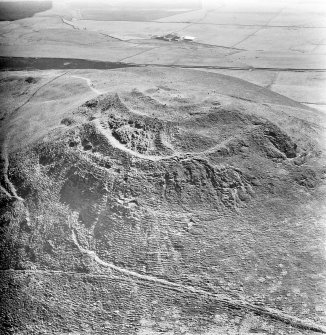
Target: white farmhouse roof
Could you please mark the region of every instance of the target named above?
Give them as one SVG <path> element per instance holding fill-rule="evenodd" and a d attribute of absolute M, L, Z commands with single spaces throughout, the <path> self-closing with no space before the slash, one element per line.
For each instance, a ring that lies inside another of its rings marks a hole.
<path fill-rule="evenodd" d="M 192 36 L 183 36 L 183 39 L 192 40 L 194 40 L 196 38 Z"/>

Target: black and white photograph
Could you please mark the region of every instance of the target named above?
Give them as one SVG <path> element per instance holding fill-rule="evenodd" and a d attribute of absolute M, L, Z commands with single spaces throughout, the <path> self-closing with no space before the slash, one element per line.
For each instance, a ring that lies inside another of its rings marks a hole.
<path fill-rule="evenodd" d="M 0 0 L 0 335 L 326 335 L 326 0 Z"/>

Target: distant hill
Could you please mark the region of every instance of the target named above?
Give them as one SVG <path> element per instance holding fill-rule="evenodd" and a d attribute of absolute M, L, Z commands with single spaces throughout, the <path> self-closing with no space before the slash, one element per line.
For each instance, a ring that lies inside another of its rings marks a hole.
<path fill-rule="evenodd" d="M 21 19 L 33 16 L 36 13 L 48 10 L 52 8 L 52 1 L 18 1 L 14 2 L 0 2 L 0 21 L 12 21 Z"/>

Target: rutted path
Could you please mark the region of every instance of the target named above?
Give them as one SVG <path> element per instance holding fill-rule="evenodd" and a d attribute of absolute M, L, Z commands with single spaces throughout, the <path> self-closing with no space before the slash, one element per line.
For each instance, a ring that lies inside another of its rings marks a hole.
<path fill-rule="evenodd" d="M 106 138 L 112 147 L 116 148 L 122 151 L 126 152 L 131 155 L 143 159 L 154 161 L 169 159 L 180 156 L 180 154 L 177 154 L 166 156 L 150 155 L 142 154 L 128 148 L 117 140 L 112 134 L 111 130 L 103 127 L 99 119 L 95 119 L 93 122 L 96 127 Z M 85 80 L 90 88 L 96 95 L 105 94 L 106 92 L 96 89 L 90 79 L 86 77 L 75 75 L 74 75 L 70 77 L 72 77 L 80 79 Z M 186 155 L 188 154 L 182 154 L 182 156 Z"/>
<path fill-rule="evenodd" d="M 4 184 L 4 186 L 1 185 L 1 189 L 3 190 L 6 195 L 16 199 L 16 200 L 23 201 L 25 200 L 19 197 L 16 190 L 14 186 L 9 179 L 8 174 L 9 165 L 8 150 L 9 145 L 10 141 L 10 131 L 7 130 L 6 136 L 3 139 L 0 158 L 2 163 L 2 169 L 1 173 Z M 4 123 L 17 112 L 23 107 L 43 88 L 57 79 L 67 74 L 67 71 L 56 76 L 42 85 L 33 92 L 24 103 L 19 106 L 6 116 Z M 1 129 L 5 129 L 5 125 L 3 125 Z"/>
<path fill-rule="evenodd" d="M 251 311 L 258 314 L 267 316 L 274 319 L 285 323 L 297 328 L 309 330 L 326 334 L 326 327 L 309 320 L 305 320 L 288 314 L 276 309 L 256 305 L 241 299 L 233 299 L 224 294 L 217 294 L 210 292 L 188 285 L 179 284 L 168 280 L 149 275 L 141 274 L 137 272 L 120 267 L 102 260 L 98 257 L 94 251 L 84 249 L 79 243 L 75 233 L 72 229 L 72 238 L 74 243 L 81 253 L 88 255 L 97 263 L 107 268 L 109 268 L 129 277 L 135 278 L 142 281 L 150 282 L 154 284 L 159 285 L 167 289 L 171 289 L 180 292 L 190 292 L 196 295 L 204 295 L 214 299 L 232 308 L 239 308 Z"/>
<path fill-rule="evenodd" d="M 217 149 L 218 149 L 225 143 L 230 140 L 228 139 L 209 148 L 200 152 L 175 152 L 171 155 L 150 155 L 142 154 L 138 152 L 128 148 L 123 144 L 118 141 L 112 134 L 111 130 L 103 127 L 99 118 L 92 121 L 96 128 L 101 134 L 105 136 L 111 146 L 127 153 L 133 156 L 143 159 L 153 161 L 159 161 L 173 159 L 181 159 L 185 160 L 194 157 L 202 157 L 206 155 L 215 153 Z"/>
<path fill-rule="evenodd" d="M 163 156 L 159 156 L 142 154 L 128 148 L 122 144 L 116 139 L 114 138 L 110 129 L 104 129 L 101 124 L 99 119 L 97 119 L 93 121 L 96 127 L 107 139 L 111 146 L 120 150 L 126 152 L 131 155 L 139 158 L 153 161 L 157 161 L 165 159 L 170 159 L 176 156 L 177 155 Z"/>
<path fill-rule="evenodd" d="M 8 154 L 8 139 L 7 137 L 4 141 L 1 152 L 1 158 L 3 166 L 2 171 L 5 187 L 2 187 L 5 191 L 6 194 L 20 201 L 24 201 L 25 200 L 20 197 L 19 197 L 14 186 L 9 179 L 8 174 L 9 163 Z M 6 190 L 7 188 L 8 192 Z"/>
<path fill-rule="evenodd" d="M 112 134 L 111 130 L 103 127 L 99 119 L 93 120 L 93 122 L 98 130 L 106 137 L 108 141 L 111 146 L 127 153 L 133 156 L 143 159 L 153 161 L 157 161 L 173 159 L 179 158 L 180 159 L 186 159 L 190 157 L 198 156 L 202 156 L 205 154 L 212 153 L 219 145 L 213 147 L 199 153 L 191 152 L 185 152 L 181 153 L 176 151 L 173 155 L 150 155 L 142 154 L 138 152 L 128 148 L 117 140 Z"/>
<path fill-rule="evenodd" d="M 19 197 L 16 190 L 14 185 L 10 181 L 8 176 L 9 164 L 9 160 L 8 155 L 9 157 L 8 149 L 10 142 L 10 131 L 7 131 L 6 135 L 3 139 L 0 156 L 1 161 L 2 165 L 2 169 L 1 173 L 4 185 L 0 185 L 1 191 L 8 196 L 20 201 L 25 201 L 20 197 Z M 61 73 L 48 81 L 39 87 L 19 106 L 6 116 L 5 122 L 22 108 L 29 103 L 34 96 L 43 88 L 64 75 L 68 74 L 68 72 L 63 72 L 65 73 Z M 78 78 L 86 81 L 91 90 L 97 95 L 102 94 L 102 92 L 94 88 L 92 81 L 88 78 L 73 75 L 72 77 Z M 5 129 L 5 126 L 1 127 Z"/>
<path fill-rule="evenodd" d="M 9 165 L 8 150 L 9 145 L 10 141 L 10 131 L 7 131 L 6 135 L 3 139 L 1 150 L 0 157 L 2 164 L 2 170 L 1 172 L 4 185 L 0 185 L 1 191 L 8 196 L 16 199 L 20 201 L 25 201 L 20 197 L 19 197 L 16 190 L 14 186 L 9 179 L 8 174 Z M 43 88 L 64 75 L 68 74 L 68 72 L 63 72 L 65 73 L 61 73 L 48 81 L 36 89 L 27 99 L 27 100 L 15 109 L 14 108 L 13 112 L 6 116 L 5 122 L 22 108 L 29 103 L 34 96 Z M 94 88 L 92 81 L 88 78 L 80 76 L 73 75 L 72 77 L 78 78 L 86 81 L 91 90 L 97 95 L 104 93 Z"/>
<path fill-rule="evenodd" d="M 86 81 L 89 87 L 95 94 L 99 95 L 105 93 L 95 88 L 91 80 L 88 78 L 81 76 L 76 75 L 72 75 L 71 77 L 81 79 Z"/>

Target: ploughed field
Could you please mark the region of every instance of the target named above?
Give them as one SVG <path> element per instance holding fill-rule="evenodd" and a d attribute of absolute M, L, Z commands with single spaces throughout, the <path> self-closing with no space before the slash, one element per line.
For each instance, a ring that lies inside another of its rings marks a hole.
<path fill-rule="evenodd" d="M 1 74 L 2 109 L 1 122 L 1 266 L 1 333 L 8 334 L 304 334 L 325 332 L 325 148 L 325 115 L 288 98 L 243 80 L 224 75 L 192 70 L 147 67 L 106 70 L 14 71 Z"/>
<path fill-rule="evenodd" d="M 153 65 L 199 68 L 241 78 L 321 110 L 325 112 L 325 51 L 326 29 L 325 20 L 326 10 L 325 3 L 321 0 L 310 1 L 306 0 L 294 1 L 226 1 L 129 1 L 127 5 L 122 1 L 93 1 L 69 1 L 37 2 L 25 1 L 17 3 L 7 2 L 0 5 L 2 19 L 15 21 L 0 21 L 0 57 L 17 58 L 6 65 L 16 63 L 18 68 L 36 58 L 41 59 L 62 58 L 64 63 L 68 63 L 67 59 L 74 59 L 70 65 L 60 65 L 58 59 L 51 61 L 62 68 L 80 67 L 88 66 L 87 61 L 136 64 L 140 66 Z M 194 38 L 192 41 L 172 41 L 159 40 L 155 37 L 172 34 Z M 41 65 L 40 61 L 31 65 L 34 69 Z M 18 57 L 27 59 L 23 62 L 17 61 Z M 8 11 L 15 16 L 7 18 Z M 103 63 L 97 66 L 107 68 Z"/>

